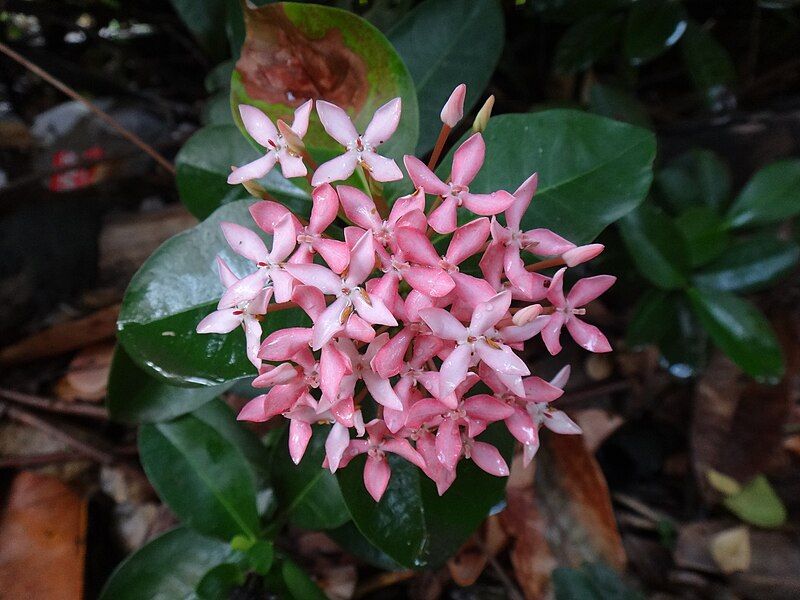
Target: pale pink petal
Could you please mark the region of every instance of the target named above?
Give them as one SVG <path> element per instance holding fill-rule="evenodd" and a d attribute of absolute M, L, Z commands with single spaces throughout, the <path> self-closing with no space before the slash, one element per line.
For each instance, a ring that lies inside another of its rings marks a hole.
<path fill-rule="evenodd" d="M 466 140 L 454 153 L 451 174 L 451 181 L 456 184 L 463 186 L 468 186 L 476 176 L 484 161 L 485 153 L 485 144 L 481 133 L 475 133 Z"/>
<path fill-rule="evenodd" d="M 380 155 L 376 152 L 371 151 L 362 153 L 362 160 L 368 170 L 371 177 L 377 181 L 384 182 L 396 181 L 403 178 L 403 174 L 394 160 Z"/>
<path fill-rule="evenodd" d="M 456 229 L 451 240 L 446 254 L 446 258 L 450 264 L 457 265 L 480 250 L 488 238 L 490 229 L 490 221 L 486 218 L 478 218 Z"/>
<path fill-rule="evenodd" d="M 313 105 L 313 100 L 308 100 L 294 110 L 294 118 L 290 128 L 296 133 L 298 137 L 302 138 L 306 135 L 309 123 L 310 115 Z"/>
<path fill-rule="evenodd" d="M 315 187 L 312 193 L 312 200 L 313 204 L 309 222 L 309 231 L 313 233 L 323 233 L 332 222 L 336 219 L 339 207 L 339 198 L 335 189 L 328 183 Z"/>
<path fill-rule="evenodd" d="M 231 332 L 242 323 L 244 315 L 241 310 L 233 308 L 218 310 L 211 313 L 199 322 L 196 329 L 197 333 L 203 334 L 212 333 L 223 334 Z"/>
<path fill-rule="evenodd" d="M 415 429 L 434 420 L 434 418 L 439 417 L 448 411 L 447 407 L 437 400 L 432 398 L 420 399 L 412 405 L 408 412 L 407 423 L 408 426 Z"/>
<path fill-rule="evenodd" d="M 370 343 L 375 338 L 375 331 L 370 325 L 356 314 L 351 314 L 345 326 L 345 334 L 348 338 L 366 343 Z"/>
<path fill-rule="evenodd" d="M 250 315 L 262 315 L 266 314 L 269 302 L 272 296 L 273 291 L 272 288 L 265 288 L 249 302 L 246 308 L 246 313 Z"/>
<path fill-rule="evenodd" d="M 396 239 L 401 249 L 406 260 L 413 263 L 435 267 L 439 267 L 441 260 L 430 240 L 424 231 L 419 230 L 406 227 L 400 227 L 395 230 Z"/>
<path fill-rule="evenodd" d="M 525 411 L 517 407 L 512 415 L 505 420 L 506 426 L 513 437 L 523 444 L 530 444 L 535 442 L 538 438 L 537 428 L 530 415 Z"/>
<path fill-rule="evenodd" d="M 325 344 L 322 348 L 319 364 L 319 386 L 322 393 L 330 399 L 335 400 L 339 398 L 339 391 L 342 378 L 346 375 L 352 373 L 352 369 L 349 361 L 345 355 L 332 344 Z"/>
<path fill-rule="evenodd" d="M 514 193 L 515 200 L 505 212 L 506 222 L 508 228 L 515 230 L 520 230 L 521 221 L 535 193 L 538 183 L 538 173 L 533 173 L 529 178 L 524 181 Z"/>
<path fill-rule="evenodd" d="M 274 151 L 270 150 L 262 157 L 235 169 L 227 176 L 227 183 L 233 185 L 242 183 L 249 180 L 258 179 L 266 175 L 274 166 L 278 158 Z"/>
<path fill-rule="evenodd" d="M 376 502 L 380 501 L 388 485 L 391 474 L 391 470 L 388 463 L 385 459 L 380 459 L 369 456 L 366 461 L 363 474 L 363 478 L 365 487 L 369 493 Z"/>
<path fill-rule="evenodd" d="M 374 147 L 385 143 L 393 134 L 396 130 L 400 119 L 402 107 L 401 98 L 397 97 L 389 101 L 376 110 L 362 137 L 364 141 Z"/>
<path fill-rule="evenodd" d="M 534 443 L 523 445 L 523 464 L 526 468 L 535 456 L 539 448 L 539 444 L 538 433 L 537 438 Z"/>
<path fill-rule="evenodd" d="M 562 347 L 560 341 L 561 330 L 564 324 L 564 316 L 562 312 L 558 312 L 548 316 L 537 317 L 537 320 L 541 319 L 546 320 L 546 324 L 541 332 L 541 337 L 547 349 L 551 355 L 556 355 L 561 351 Z"/>
<path fill-rule="evenodd" d="M 273 282 L 275 301 L 279 303 L 288 302 L 290 301 L 293 293 L 293 288 L 295 281 L 289 273 L 283 270 L 276 268 L 270 270 L 272 282 Z"/>
<path fill-rule="evenodd" d="M 411 155 L 405 155 L 403 160 L 409 175 L 416 188 L 423 188 L 427 194 L 438 195 L 444 195 L 449 193 L 450 187 L 439 179 L 421 160 Z"/>
<path fill-rule="evenodd" d="M 337 422 L 349 428 L 354 426 L 354 420 L 355 411 L 354 400 L 352 396 L 348 396 L 330 407 L 330 411 Z"/>
<path fill-rule="evenodd" d="M 570 365 L 566 365 L 561 368 L 557 374 L 551 379 L 550 384 L 558 388 L 563 389 L 568 381 L 571 373 L 571 369 Z"/>
<path fill-rule="evenodd" d="M 389 224 L 395 224 L 403 216 L 414 211 L 419 211 L 424 213 L 425 207 L 425 195 L 423 189 L 417 189 L 414 193 L 397 198 L 392 206 L 388 220 Z"/>
<path fill-rule="evenodd" d="M 391 385 L 389 379 L 380 377 L 377 373 L 365 370 L 361 376 L 373 400 L 382 405 L 397 410 L 402 410 L 403 406 Z"/>
<path fill-rule="evenodd" d="M 474 310 L 470 324 L 470 332 L 474 335 L 478 335 L 482 334 L 492 327 L 508 313 L 512 298 L 508 290 L 497 294 L 488 300 L 477 305 Z"/>
<path fill-rule="evenodd" d="M 467 335 L 467 331 L 464 325 L 454 317 L 446 310 L 439 308 L 427 308 L 419 310 L 419 315 L 422 319 L 438 337 L 454 341 L 465 340 Z"/>
<path fill-rule="evenodd" d="M 507 249 L 500 243 L 493 242 L 489 246 L 482 257 L 479 263 L 480 268 L 484 276 L 490 285 L 496 290 L 500 289 L 502 275 L 504 268 L 504 257 Z"/>
<path fill-rule="evenodd" d="M 528 401 L 539 402 L 549 402 L 554 400 L 563 395 L 563 389 L 545 381 L 539 377 L 533 376 L 524 379 L 523 382 L 525 394 L 524 398 Z"/>
<path fill-rule="evenodd" d="M 316 238 L 312 243 L 312 247 L 319 253 L 334 273 L 340 274 L 348 266 L 350 258 L 350 251 L 346 243 L 341 241 L 325 238 Z"/>
<path fill-rule="evenodd" d="M 466 94 L 466 85 L 462 83 L 455 88 L 449 97 L 442 109 L 440 114 L 440 118 L 443 123 L 452 128 L 460 121 L 463 116 L 465 96 Z"/>
<path fill-rule="evenodd" d="M 249 211 L 258 226 L 267 233 L 272 234 L 277 223 L 284 216 L 291 213 L 285 206 L 276 202 L 264 200 L 257 202 L 250 206 Z M 296 231 L 302 227 L 299 222 L 292 214 L 295 224 Z"/>
<path fill-rule="evenodd" d="M 224 287 L 229 287 L 238 281 L 238 277 L 233 272 L 228 265 L 219 255 L 216 259 L 220 280 Z"/>
<path fill-rule="evenodd" d="M 573 267 L 593 259 L 599 255 L 604 249 L 604 244 L 590 244 L 587 245 L 576 247 L 563 253 L 562 257 L 565 263 L 569 267 Z"/>
<path fill-rule="evenodd" d="M 497 372 L 497 377 L 507 389 L 517 396 L 521 397 L 525 394 L 523 380 L 521 376 L 516 374 L 509 374 Z"/>
<path fill-rule="evenodd" d="M 342 319 L 344 311 L 349 304 L 347 297 L 339 297 L 329 306 L 325 310 L 313 324 L 311 346 L 314 351 L 319 350 L 323 346 L 337 333 L 343 329 L 345 325 Z"/>
<path fill-rule="evenodd" d="M 543 423 L 547 428 L 556 433 L 563 434 L 581 434 L 583 433 L 580 427 L 563 412 L 558 410 L 546 410 L 544 413 L 544 419 Z"/>
<path fill-rule="evenodd" d="M 483 341 L 480 341 L 475 344 L 475 349 L 482 361 L 499 373 L 504 374 L 518 376 L 525 376 L 531 374 L 524 361 L 511 350 L 508 346 L 502 345 L 496 348 Z"/>
<path fill-rule="evenodd" d="M 523 238 L 525 243 L 531 245 L 527 249 L 534 254 L 542 256 L 552 256 L 561 254 L 575 248 L 575 245 L 562 237 L 547 229 L 536 229 L 525 232 Z"/>
<path fill-rule="evenodd" d="M 255 422 L 263 422 L 269 419 L 266 415 L 265 403 L 266 399 L 266 394 L 262 394 L 249 401 L 240 411 L 237 416 L 237 420 Z"/>
<path fill-rule="evenodd" d="M 566 301 L 563 290 L 563 281 L 566 268 L 563 268 L 556 272 L 551 281 L 548 288 L 547 298 L 555 307 L 560 308 L 566 307 Z"/>
<path fill-rule="evenodd" d="M 285 385 L 299 378 L 298 373 L 294 365 L 290 363 L 282 363 L 262 373 L 253 380 L 252 386 L 256 388 L 267 388 L 276 385 Z"/>
<path fill-rule="evenodd" d="M 372 199 L 362 191 L 351 186 L 339 185 L 336 189 L 343 209 L 348 219 L 355 224 L 367 230 L 373 229 L 379 227 L 382 221 L 375 205 Z"/>
<path fill-rule="evenodd" d="M 595 277 L 584 278 L 576 282 L 567 296 L 567 302 L 572 308 L 582 307 L 597 298 L 610 288 L 616 281 L 616 277 L 608 275 L 593 276 Z"/>
<path fill-rule="evenodd" d="M 305 452 L 312 435 L 312 428 L 310 424 L 296 419 L 291 419 L 289 429 L 289 438 L 288 443 L 290 456 L 295 464 L 299 464 Z"/>
<path fill-rule="evenodd" d="M 454 272 L 450 274 L 456 284 L 456 290 L 460 300 L 470 308 L 470 312 L 478 304 L 489 300 L 497 294 L 490 284 L 484 280 L 461 273 Z"/>
<path fill-rule="evenodd" d="M 498 214 L 506 210 L 514 201 L 514 197 L 506 191 L 502 190 L 488 194 L 483 194 L 463 193 L 459 196 L 465 207 L 474 213 L 479 215 L 490 216 Z"/>
<path fill-rule="evenodd" d="M 293 290 L 292 295 L 292 301 L 299 305 L 308 315 L 313 321 L 326 309 L 325 299 L 323 293 L 315 287 L 304 285 L 296 285 Z"/>
<path fill-rule="evenodd" d="M 270 142 L 274 143 L 277 140 L 278 132 L 275 126 L 269 118 L 260 110 L 253 106 L 243 104 L 239 106 L 239 112 L 246 130 L 254 140 L 264 147 L 271 147 Z"/>
<path fill-rule="evenodd" d="M 436 437 L 436 446 L 437 456 L 439 460 L 446 468 L 455 469 L 457 463 L 460 457 L 462 448 L 462 442 L 459 428 L 454 419 L 445 419 L 440 425 Z"/>
<path fill-rule="evenodd" d="M 403 279 L 413 288 L 434 298 L 438 298 L 446 296 L 455 286 L 455 284 L 450 276 L 442 268 L 412 265 L 403 271 Z"/>
<path fill-rule="evenodd" d="M 470 456 L 477 466 L 489 474 L 497 476 L 509 476 L 509 469 L 507 463 L 498 450 L 493 446 L 487 443 L 476 441 L 471 445 Z"/>
<path fill-rule="evenodd" d="M 312 185 L 315 186 L 336 181 L 344 180 L 352 175 L 357 164 L 357 155 L 355 151 L 348 150 L 343 154 L 328 161 L 319 166 L 314 173 L 312 179 Z"/>
<path fill-rule="evenodd" d="M 478 419 L 489 423 L 505 419 L 511 416 L 514 412 L 513 407 L 491 395 L 485 394 L 480 394 L 464 399 L 464 408 L 471 419 Z"/>
<path fill-rule="evenodd" d="M 221 222 L 220 227 L 226 240 L 232 249 L 238 254 L 255 262 L 261 262 L 265 261 L 269 258 L 269 254 L 263 240 L 258 234 L 244 226 L 229 222 Z"/>
<path fill-rule="evenodd" d="M 383 450 L 396 454 L 422 469 L 426 466 L 425 461 L 421 455 L 415 450 L 406 439 L 395 438 L 393 439 L 386 439 L 381 445 Z"/>
<path fill-rule="evenodd" d="M 534 319 L 523 325 L 519 326 L 515 325 L 504 327 L 500 330 L 502 340 L 508 344 L 520 343 L 530 339 L 540 332 L 546 322 L 540 321 Z"/>
<path fill-rule="evenodd" d="M 295 226 L 292 220 L 292 215 L 284 215 L 275 225 L 272 243 L 272 249 L 269 256 L 272 262 L 277 263 L 283 262 L 291 253 L 296 245 L 296 233 Z"/>
<path fill-rule="evenodd" d="M 351 295 L 353 305 L 358 315 L 368 323 L 374 325 L 381 325 L 396 326 L 397 322 L 395 318 L 383 302 L 379 297 L 368 294 L 362 291 Z"/>
<path fill-rule="evenodd" d="M 404 306 L 409 322 L 419 322 L 421 318 L 418 311 L 424 308 L 429 308 L 433 306 L 433 300 L 426 294 L 412 289 L 407 296 L 404 303 Z"/>
<path fill-rule="evenodd" d="M 265 269 L 259 269 L 255 272 L 238 281 L 226 290 L 223 294 L 218 304 L 218 309 L 230 308 L 251 300 L 257 296 L 262 290 L 268 278 L 269 274 Z"/>
<path fill-rule="evenodd" d="M 256 319 L 247 315 L 243 322 L 246 342 L 246 354 L 251 363 L 258 369 L 261 365 L 261 360 L 258 356 L 261 341 L 262 329 L 260 322 Z"/>
<path fill-rule="evenodd" d="M 381 348 L 370 362 L 370 367 L 378 374 L 382 377 L 387 379 L 399 374 L 404 364 L 404 357 L 414 334 L 409 328 L 403 328 Z"/>
<path fill-rule="evenodd" d="M 287 264 L 283 267 L 290 275 L 305 285 L 317 288 L 325 294 L 333 295 L 341 292 L 342 283 L 340 277 L 327 268 L 321 265 L 311 264 Z"/>
<path fill-rule="evenodd" d="M 259 356 L 263 359 L 271 361 L 282 361 L 291 359 L 294 356 L 302 349 L 308 347 L 311 339 L 311 329 L 299 327 L 292 327 L 278 330 L 267 336 L 261 346 L 259 352 Z"/>
<path fill-rule="evenodd" d="M 450 233 L 456 229 L 457 225 L 457 218 L 458 198 L 451 196 L 446 196 L 443 201 L 430 215 L 428 219 L 429 224 L 436 232 L 441 234 Z"/>
<path fill-rule="evenodd" d="M 455 389 L 465 378 L 471 362 L 471 349 L 468 344 L 463 344 L 456 347 L 442 363 L 440 370 L 439 398 L 444 398 L 450 395 Z"/>
<path fill-rule="evenodd" d="M 427 218 L 422 210 L 413 210 L 406 213 L 398 219 L 395 225 L 397 228 L 402 227 L 416 229 L 422 231 L 426 230 L 428 225 Z"/>
<path fill-rule="evenodd" d="M 303 161 L 302 157 L 293 154 L 285 148 L 282 148 L 277 155 L 277 159 L 281 166 L 282 175 L 286 178 L 302 177 L 307 174 L 307 169 Z"/>
<path fill-rule="evenodd" d="M 352 247 L 349 264 L 345 279 L 345 283 L 350 287 L 355 287 L 364 282 L 373 270 L 375 265 L 375 252 L 372 232 L 364 232 L 360 240 Z"/>
<path fill-rule="evenodd" d="M 358 134 L 350 118 L 343 109 L 333 104 L 323 100 L 316 100 L 316 108 L 322 124 L 327 133 L 338 142 L 344 146 L 355 142 Z"/>
<path fill-rule="evenodd" d="M 338 422 L 333 424 L 326 440 L 325 447 L 328 465 L 331 472 L 335 472 L 338 468 L 342 457 L 350 442 L 349 430 Z"/>
<path fill-rule="evenodd" d="M 579 345 L 590 352 L 599 353 L 611 352 L 612 348 L 606 337 L 596 326 L 588 324 L 576 317 L 572 317 L 565 323 L 570 334 Z"/>

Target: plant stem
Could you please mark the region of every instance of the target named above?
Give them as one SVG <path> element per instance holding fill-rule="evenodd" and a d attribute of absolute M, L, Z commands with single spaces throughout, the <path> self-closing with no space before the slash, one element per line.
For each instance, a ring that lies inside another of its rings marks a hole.
<path fill-rule="evenodd" d="M 564 265 L 564 260 L 560 257 L 557 257 L 549 259 L 530 264 L 525 267 L 527 271 L 537 271 L 557 266 Z"/>
<path fill-rule="evenodd" d="M 427 166 L 432 172 L 437 164 L 451 129 L 447 124 L 443 124 L 433 150 Z"/>

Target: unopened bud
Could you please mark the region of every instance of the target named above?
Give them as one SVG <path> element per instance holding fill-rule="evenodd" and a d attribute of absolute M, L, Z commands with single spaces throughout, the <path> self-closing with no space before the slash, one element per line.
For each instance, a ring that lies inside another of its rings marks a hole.
<path fill-rule="evenodd" d="M 297 156 L 302 155 L 305 150 L 305 146 L 301 138 L 282 120 L 278 118 L 277 123 L 277 127 L 279 132 L 284 139 L 284 143 L 291 153 Z"/>
<path fill-rule="evenodd" d="M 455 88 L 443 107 L 440 115 L 441 121 L 446 125 L 452 128 L 463 118 L 464 105 L 466 92 L 466 85 L 462 83 Z"/>
<path fill-rule="evenodd" d="M 513 324 L 519 326 L 528 324 L 541 314 L 543 307 L 539 304 L 532 304 L 517 311 L 512 317 Z"/>
<path fill-rule="evenodd" d="M 588 244 L 590 245 L 579 246 L 568 251 L 562 254 L 562 258 L 568 267 L 573 267 L 593 259 L 599 255 L 604 249 L 604 244 Z"/>
<path fill-rule="evenodd" d="M 490 95 L 487 99 L 475 118 L 472 128 L 473 132 L 483 132 L 486 128 L 490 119 L 495 99 L 494 95 Z"/>

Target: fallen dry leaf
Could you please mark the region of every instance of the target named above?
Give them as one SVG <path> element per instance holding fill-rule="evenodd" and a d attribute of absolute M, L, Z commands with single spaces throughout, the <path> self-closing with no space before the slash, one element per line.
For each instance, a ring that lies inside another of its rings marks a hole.
<path fill-rule="evenodd" d="M 749 532 L 747 526 L 739 526 L 719 532 L 710 539 L 710 550 L 712 557 L 723 573 L 728 574 L 738 571 L 745 571 L 749 568 L 751 560 L 751 553 Z"/>
<path fill-rule="evenodd" d="M 114 347 L 114 343 L 104 343 L 91 346 L 79 352 L 71 362 L 65 375 L 58 383 L 55 390 L 57 397 L 67 401 L 83 400 L 88 401 L 100 401 L 105 397 Z"/>
<path fill-rule="evenodd" d="M 501 551 L 508 541 L 508 536 L 500 523 L 498 516 L 490 516 L 482 525 L 480 529 L 461 547 L 456 555 L 446 563 L 454 583 L 461 586 L 469 586 L 475 583 L 483 572 L 487 565 L 490 557 L 494 557 Z"/>
<path fill-rule="evenodd" d="M 625 420 L 619 415 L 597 408 L 589 408 L 581 410 L 574 411 L 574 419 L 583 431 L 584 444 L 590 453 L 595 453 L 605 440 L 615 431 L 624 424 Z"/>
<path fill-rule="evenodd" d="M 78 600 L 82 599 L 85 555 L 85 538 L 87 522 L 87 502 L 56 478 L 21 471 L 15 478 L 11 487 L 6 508 L 0 521 L 0 588 L 3 598 L 16 599 Z"/>

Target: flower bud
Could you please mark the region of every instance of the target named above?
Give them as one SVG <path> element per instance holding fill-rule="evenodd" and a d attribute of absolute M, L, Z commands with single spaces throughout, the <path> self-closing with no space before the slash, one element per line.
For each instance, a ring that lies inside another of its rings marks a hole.
<path fill-rule="evenodd" d="M 472 128 L 473 132 L 483 132 L 486 128 L 491 115 L 495 99 L 494 95 L 490 95 L 487 99 L 475 118 Z"/>
<path fill-rule="evenodd" d="M 565 263 L 569 267 L 573 267 L 593 259 L 599 255 L 604 249 L 604 245 L 600 244 L 588 244 L 590 245 L 579 246 L 563 253 L 562 257 Z"/>
<path fill-rule="evenodd" d="M 463 115 L 466 90 L 466 85 L 462 83 L 455 88 L 443 107 L 440 115 L 441 121 L 446 125 L 452 128 L 462 119 Z"/>
<path fill-rule="evenodd" d="M 542 306 L 539 304 L 533 304 L 522 308 L 515 313 L 512 318 L 514 325 L 521 326 L 531 322 L 542 313 Z"/>
<path fill-rule="evenodd" d="M 301 138 L 282 120 L 278 119 L 276 124 L 279 132 L 284 139 L 285 146 L 288 148 L 291 153 L 297 156 L 301 156 L 305 150 L 305 146 Z"/>

